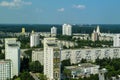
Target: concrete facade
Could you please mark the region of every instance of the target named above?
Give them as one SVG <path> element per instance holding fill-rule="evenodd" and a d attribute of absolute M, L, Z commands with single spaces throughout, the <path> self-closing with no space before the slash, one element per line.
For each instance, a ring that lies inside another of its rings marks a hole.
<path fill-rule="evenodd" d="M 17 77 L 20 71 L 20 42 L 18 42 L 16 38 L 6 38 L 5 41 L 5 59 L 10 59 L 12 62 L 12 74 L 13 72 L 12 77 L 16 75 Z"/>

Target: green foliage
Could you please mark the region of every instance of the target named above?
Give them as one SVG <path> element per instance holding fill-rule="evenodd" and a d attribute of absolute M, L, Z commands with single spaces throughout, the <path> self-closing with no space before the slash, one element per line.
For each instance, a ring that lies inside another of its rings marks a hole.
<path fill-rule="evenodd" d="M 82 58 L 80 63 L 87 63 L 87 60 Z"/>
<path fill-rule="evenodd" d="M 31 62 L 29 67 L 30 69 L 30 71 L 37 73 L 42 73 L 43 71 L 43 67 L 40 63 L 39 61 L 34 61 L 32 62 Z"/>
<path fill-rule="evenodd" d="M 26 35 L 22 35 L 18 37 L 18 41 L 22 42 L 21 43 L 21 47 L 22 49 L 25 48 L 30 48 L 30 41 L 29 37 L 24 36 Z"/>
<path fill-rule="evenodd" d="M 29 58 L 31 62 L 32 56 L 32 50 L 30 49 L 26 51 L 25 52 L 25 53 Z"/>
<path fill-rule="evenodd" d="M 96 41 L 94 42 L 90 40 L 78 40 L 77 38 L 76 42 L 78 43 L 78 47 L 77 45 L 76 48 L 84 48 L 85 46 L 90 47 L 96 48 L 97 47 L 103 47 L 104 44 L 106 47 L 109 47 L 113 45 L 113 42 L 111 41 Z"/>
<path fill-rule="evenodd" d="M 72 38 L 72 36 L 61 35 L 57 35 L 56 38 L 58 38 L 60 40 L 73 41 Z"/>
<path fill-rule="evenodd" d="M 23 57 L 25 58 L 21 59 L 21 65 L 20 70 L 21 72 L 25 71 L 29 71 L 29 58 Z"/>
<path fill-rule="evenodd" d="M 106 58 L 102 58 L 104 59 L 96 59 L 95 63 L 98 65 L 100 65 L 101 68 L 106 68 L 108 72 L 106 74 L 107 77 L 109 78 L 113 76 L 116 76 L 120 74 L 120 58 L 114 58 L 116 59 L 112 58 L 114 59 Z"/>
<path fill-rule="evenodd" d="M 4 53 L 0 53 L 0 59 L 5 59 L 5 54 Z"/>
<path fill-rule="evenodd" d="M 20 74 L 20 79 L 23 80 L 34 80 L 30 74 L 28 73 L 30 72 L 24 72 Z"/>
<path fill-rule="evenodd" d="M 42 80 L 47 80 L 47 77 L 43 74 L 39 74 L 39 79 Z"/>
<path fill-rule="evenodd" d="M 70 59 L 66 59 L 68 60 L 64 60 L 60 63 L 62 64 L 61 67 L 61 72 L 65 71 L 64 70 L 64 67 L 67 66 L 71 66 Z"/>
<path fill-rule="evenodd" d="M 69 79 L 71 76 L 71 71 L 68 69 L 64 69 L 63 73 L 66 77 L 67 78 Z"/>

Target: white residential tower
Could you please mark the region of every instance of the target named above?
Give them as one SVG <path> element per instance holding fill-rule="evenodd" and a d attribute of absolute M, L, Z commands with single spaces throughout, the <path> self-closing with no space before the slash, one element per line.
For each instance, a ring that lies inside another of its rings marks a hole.
<path fill-rule="evenodd" d="M 17 77 L 20 71 L 20 42 L 18 42 L 16 38 L 6 38 L 5 41 L 5 59 L 10 59 L 12 62 L 12 76 L 15 76 L 16 75 Z"/>
<path fill-rule="evenodd" d="M 62 29 L 62 34 L 64 35 L 71 36 L 72 34 L 72 26 L 68 24 L 63 24 Z"/>
<path fill-rule="evenodd" d="M 61 80 L 60 73 L 60 66 L 61 64 L 60 63 L 61 59 L 60 61 L 60 56 L 61 50 L 56 43 L 56 39 L 54 38 L 44 38 L 44 75 L 46 75 L 48 79 L 49 80 Z"/>

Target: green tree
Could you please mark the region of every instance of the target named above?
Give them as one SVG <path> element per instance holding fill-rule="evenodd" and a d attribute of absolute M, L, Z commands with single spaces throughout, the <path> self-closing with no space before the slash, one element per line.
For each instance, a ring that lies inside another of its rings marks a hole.
<path fill-rule="evenodd" d="M 70 66 L 71 64 L 70 59 L 66 59 L 68 60 L 64 60 L 60 63 L 62 64 L 61 67 L 61 72 L 63 72 L 65 66 Z"/>
<path fill-rule="evenodd" d="M 39 74 L 39 79 L 42 80 L 47 80 L 47 77 L 45 75 L 41 74 Z"/>
<path fill-rule="evenodd" d="M 20 74 L 20 79 L 23 80 L 34 80 L 33 77 L 28 73 L 30 72 L 24 72 Z"/>
<path fill-rule="evenodd" d="M 0 53 L 0 59 L 5 59 L 5 54 L 4 53 Z"/>
<path fill-rule="evenodd" d="M 66 77 L 68 80 L 71 76 L 71 71 L 68 69 L 64 69 L 63 73 Z"/>
<path fill-rule="evenodd" d="M 32 59 L 32 49 L 28 49 L 30 50 L 25 51 L 25 53 L 29 58 L 30 62 Z"/>
<path fill-rule="evenodd" d="M 30 71 L 35 72 L 37 72 L 42 73 L 43 71 L 43 67 L 40 63 L 39 61 L 35 61 L 31 62 L 29 67 L 30 69 Z"/>
<path fill-rule="evenodd" d="M 29 58 L 23 57 L 23 59 L 21 59 L 21 65 L 20 70 L 21 72 L 25 71 L 29 71 Z"/>

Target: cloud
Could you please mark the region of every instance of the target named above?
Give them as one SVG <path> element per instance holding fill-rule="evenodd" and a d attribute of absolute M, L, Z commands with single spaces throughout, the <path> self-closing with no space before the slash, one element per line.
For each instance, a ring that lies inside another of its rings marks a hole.
<path fill-rule="evenodd" d="M 5 7 L 11 7 L 9 8 L 15 7 L 19 7 L 23 5 L 31 5 L 33 3 L 31 2 L 26 2 L 22 0 L 12 0 L 11 2 L 5 1 L 0 2 L 0 6 Z"/>
<path fill-rule="evenodd" d="M 58 9 L 59 12 L 64 12 L 66 10 L 63 8 Z"/>
<path fill-rule="evenodd" d="M 86 8 L 86 6 L 84 5 L 73 5 L 73 8 L 76 8 L 81 10 Z"/>

